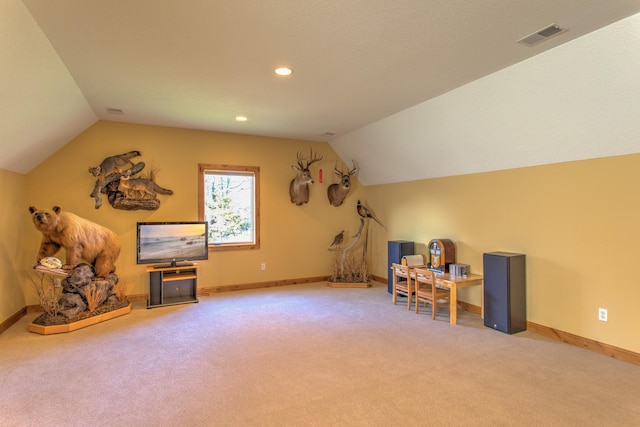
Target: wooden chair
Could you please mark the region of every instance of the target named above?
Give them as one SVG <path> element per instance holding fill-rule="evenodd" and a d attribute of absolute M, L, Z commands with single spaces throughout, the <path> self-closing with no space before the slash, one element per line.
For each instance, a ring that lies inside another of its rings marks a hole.
<path fill-rule="evenodd" d="M 407 297 L 407 309 L 410 310 L 414 292 L 414 288 L 412 284 L 412 275 L 409 267 L 408 266 L 395 263 L 392 263 L 392 281 L 393 285 L 392 292 L 392 299 L 394 306 L 396 303 L 398 294 L 403 295 Z"/>
<path fill-rule="evenodd" d="M 431 304 L 432 308 L 432 319 L 435 320 L 437 307 L 441 305 L 448 307 L 450 306 L 449 301 L 450 294 L 449 290 L 437 287 L 434 272 L 430 270 L 422 268 L 415 268 L 413 272 L 415 275 L 415 288 L 416 304 L 415 312 L 418 313 L 420 302 L 427 304 Z"/>

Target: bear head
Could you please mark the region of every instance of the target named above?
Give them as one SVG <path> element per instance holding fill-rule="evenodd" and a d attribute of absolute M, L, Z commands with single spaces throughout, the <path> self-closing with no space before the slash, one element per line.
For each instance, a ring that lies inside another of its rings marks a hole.
<path fill-rule="evenodd" d="M 38 230 L 44 233 L 55 230 L 58 224 L 59 218 L 59 214 L 61 211 L 61 207 L 55 206 L 50 210 L 39 210 L 32 206 L 28 209 L 32 215 L 32 219 L 35 226 Z"/>

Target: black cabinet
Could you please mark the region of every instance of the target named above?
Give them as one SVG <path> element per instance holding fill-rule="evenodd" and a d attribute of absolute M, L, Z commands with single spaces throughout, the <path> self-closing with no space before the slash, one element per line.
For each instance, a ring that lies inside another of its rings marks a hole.
<path fill-rule="evenodd" d="M 492 252 L 483 254 L 484 286 L 484 325 L 491 328 L 510 334 L 526 330 L 526 318 L 525 255 L 506 252 Z"/>
<path fill-rule="evenodd" d="M 397 241 L 388 241 L 388 265 L 387 269 L 388 281 L 388 292 L 391 294 L 393 290 L 393 281 L 391 271 L 391 267 L 392 263 L 400 264 L 403 256 L 412 255 L 414 254 L 414 242 L 410 241 L 399 240 Z"/>
<path fill-rule="evenodd" d="M 195 264 L 187 266 L 165 267 L 148 267 L 147 272 L 149 276 L 149 295 L 147 308 L 188 303 L 197 303 L 197 265 Z"/>

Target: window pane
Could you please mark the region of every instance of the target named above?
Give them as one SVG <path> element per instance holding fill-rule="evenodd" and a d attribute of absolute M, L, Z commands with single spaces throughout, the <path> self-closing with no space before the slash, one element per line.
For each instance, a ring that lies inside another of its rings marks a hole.
<path fill-rule="evenodd" d="M 258 179 L 259 169 L 250 167 L 239 167 L 208 165 L 199 165 L 200 171 L 201 206 L 199 208 L 200 216 L 209 223 L 209 243 L 214 248 L 230 248 L 234 246 L 239 248 L 248 246 L 257 247 L 259 241 L 258 216 Z"/>

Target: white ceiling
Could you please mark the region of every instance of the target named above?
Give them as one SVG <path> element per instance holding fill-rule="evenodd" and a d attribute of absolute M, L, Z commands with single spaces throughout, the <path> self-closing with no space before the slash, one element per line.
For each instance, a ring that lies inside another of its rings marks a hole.
<path fill-rule="evenodd" d="M 178 1 L 138 0 L 0 0 L 0 115 L 0 168 L 25 174 L 97 120 L 107 120 L 309 140 L 326 141 L 336 138 L 639 12 L 640 1 L 620 0 L 275 0 L 200 0 Z M 553 23 L 567 30 L 535 47 L 525 47 L 515 41 Z M 273 69 L 280 65 L 292 66 L 294 74 L 288 78 L 274 76 Z M 108 114 L 107 108 L 123 109 L 123 115 Z M 238 123 L 234 118 L 239 114 L 248 116 L 248 122 Z"/>

